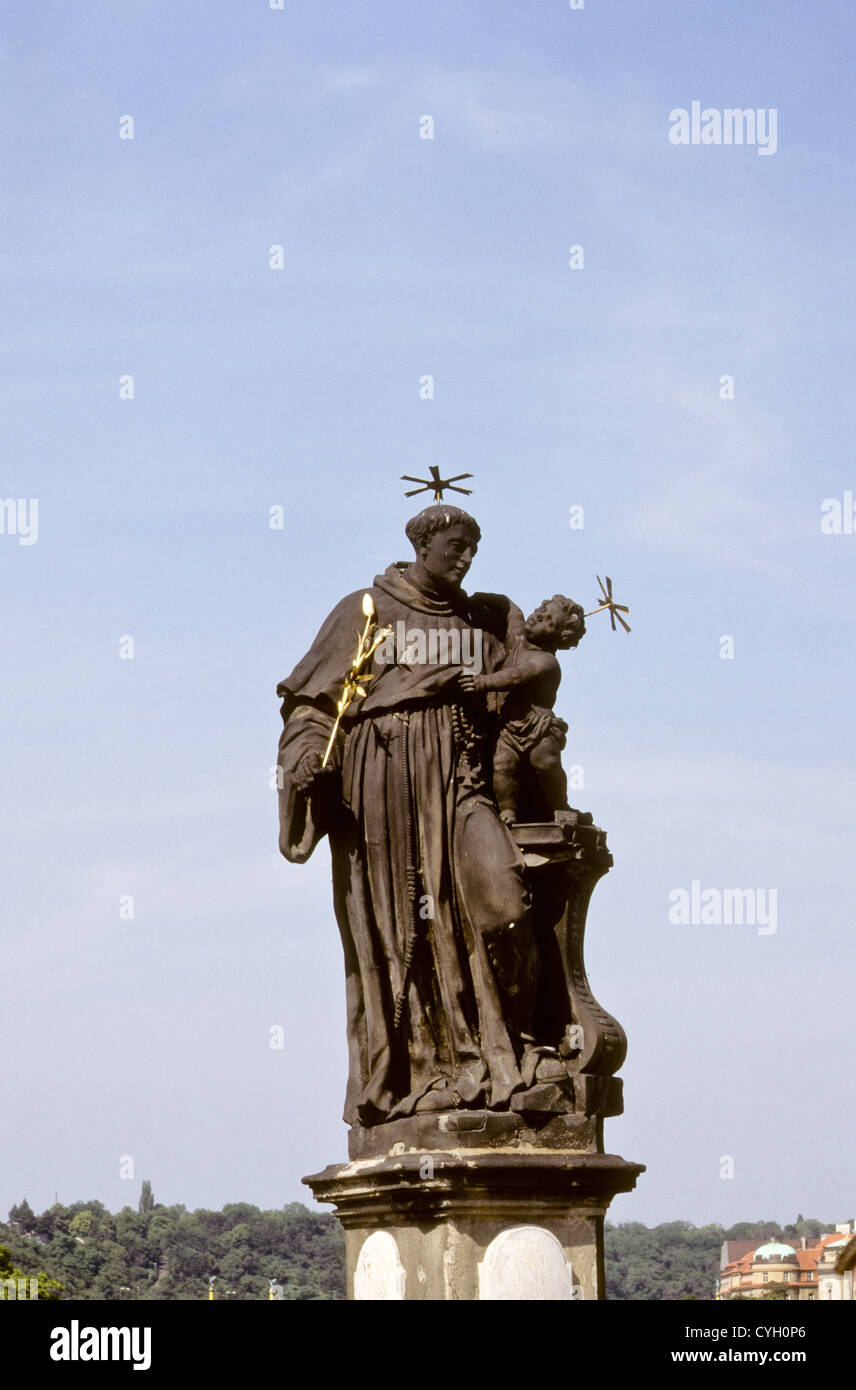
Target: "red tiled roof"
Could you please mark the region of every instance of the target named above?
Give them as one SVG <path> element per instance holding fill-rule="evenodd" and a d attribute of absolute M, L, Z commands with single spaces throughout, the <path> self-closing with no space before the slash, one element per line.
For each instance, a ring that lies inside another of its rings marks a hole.
<path fill-rule="evenodd" d="M 755 1250 L 761 1242 L 756 1239 L 754 1240 L 729 1240 L 724 1243 L 725 1249 L 726 1265 L 731 1264 L 742 1258 L 746 1254 Z"/>
<path fill-rule="evenodd" d="M 842 1233 L 832 1232 L 821 1236 L 815 1244 L 805 1250 L 792 1246 L 799 1271 L 815 1271 L 819 1260 L 826 1246 L 842 1240 Z M 749 1274 L 752 1270 L 755 1252 L 767 1241 L 754 1241 L 746 1252 L 731 1260 L 721 1271 L 721 1277 L 731 1277 L 742 1274 Z M 728 1250 L 743 1243 L 741 1242 L 727 1242 Z M 780 1242 L 785 1245 L 791 1242 Z M 789 1261 L 789 1257 L 782 1257 Z"/>
<path fill-rule="evenodd" d="M 835 1232 L 821 1237 L 817 1248 L 825 1248 L 826 1245 L 837 1242 L 847 1243 L 847 1236 L 843 1233 L 839 1232 Z"/>

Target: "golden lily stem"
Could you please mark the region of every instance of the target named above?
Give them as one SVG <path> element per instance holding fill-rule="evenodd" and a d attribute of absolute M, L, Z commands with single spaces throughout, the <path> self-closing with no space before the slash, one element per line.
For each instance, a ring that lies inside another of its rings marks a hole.
<path fill-rule="evenodd" d="M 354 688 L 360 676 L 360 669 L 372 656 L 379 645 L 392 632 L 391 628 L 386 627 L 376 633 L 371 643 L 367 646 L 371 626 L 375 619 L 368 615 L 362 635 L 358 634 L 358 645 L 352 666 L 345 681 L 337 709 L 337 716 L 328 741 L 321 766 L 326 767 L 338 732 L 342 716 L 354 697 Z"/>

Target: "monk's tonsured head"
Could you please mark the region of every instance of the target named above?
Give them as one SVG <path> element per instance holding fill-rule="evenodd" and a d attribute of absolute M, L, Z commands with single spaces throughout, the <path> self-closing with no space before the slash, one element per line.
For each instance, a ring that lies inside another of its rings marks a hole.
<path fill-rule="evenodd" d="M 451 505 L 437 504 L 423 510 L 410 520 L 406 527 L 406 534 L 413 546 L 418 559 L 431 576 L 454 586 L 460 585 L 471 564 L 481 538 L 481 532 L 474 518 L 461 509 Z"/>

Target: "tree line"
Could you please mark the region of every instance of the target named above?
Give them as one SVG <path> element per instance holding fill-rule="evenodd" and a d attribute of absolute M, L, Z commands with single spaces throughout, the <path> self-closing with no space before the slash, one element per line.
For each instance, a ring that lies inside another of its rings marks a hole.
<path fill-rule="evenodd" d="M 38 1298 L 86 1300 L 195 1300 L 208 1298 L 211 1278 L 215 1300 L 266 1300 L 273 1280 L 286 1301 L 344 1300 L 345 1296 L 344 1238 L 340 1223 L 330 1214 L 313 1212 L 298 1202 L 267 1211 L 245 1203 L 228 1204 L 220 1211 L 156 1204 L 149 1181 L 144 1183 L 137 1209 L 127 1206 L 113 1215 L 99 1201 L 55 1204 L 37 1216 L 25 1199 L 10 1209 L 8 1222 L 0 1226 L 0 1296 L 8 1296 L 8 1280 L 38 1279 Z M 676 1221 L 649 1228 L 637 1222 L 605 1226 L 606 1295 L 613 1300 L 662 1300 L 713 1299 L 723 1240 L 784 1240 L 797 1244 L 803 1235 L 811 1242 L 831 1225 L 798 1216 L 796 1222 L 783 1227 L 774 1222 L 740 1223 L 729 1228 Z"/>
<path fill-rule="evenodd" d="M 328 1214 L 314 1213 L 298 1202 L 267 1212 L 245 1203 L 228 1204 L 222 1211 L 188 1210 L 182 1205 L 168 1206 L 156 1203 L 146 1185 L 137 1209 L 127 1206 L 113 1215 L 98 1201 L 56 1204 L 37 1216 L 25 1200 L 10 1209 L 8 1223 L 0 1225 L 0 1256 L 17 1278 L 40 1276 L 39 1297 L 90 1300 L 186 1300 L 207 1298 L 212 1276 L 215 1299 L 240 1300 L 268 1299 L 271 1280 L 280 1286 L 284 1300 L 336 1300 L 345 1298 L 344 1239 L 340 1224 Z"/>

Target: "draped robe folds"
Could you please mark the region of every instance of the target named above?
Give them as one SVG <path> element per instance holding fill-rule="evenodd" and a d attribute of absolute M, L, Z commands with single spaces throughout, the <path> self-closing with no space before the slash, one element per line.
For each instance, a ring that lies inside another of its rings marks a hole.
<path fill-rule="evenodd" d="M 325 832 L 331 844 L 335 910 L 345 953 L 349 1074 L 344 1120 L 369 1125 L 409 1114 L 433 1090 L 432 1108 L 504 1106 L 523 1083 L 483 933 L 525 917 L 529 904 L 522 856 L 499 817 L 474 751 L 466 752 L 467 716 L 455 678 L 460 665 L 373 664 L 374 677 L 344 715 L 330 771 L 305 792 L 295 786 L 295 773 L 306 754 L 324 752 L 334 723 L 336 706 L 362 624 L 362 589 L 342 600 L 324 624 L 307 655 L 280 685 L 284 726 L 279 749 L 280 850 L 290 862 L 305 862 Z M 450 602 L 425 595 L 408 581 L 405 567 L 393 565 L 370 588 L 380 627 L 470 632 L 470 653 L 481 630 L 483 669 L 496 670 L 521 614 L 503 595 L 457 595 Z"/>

